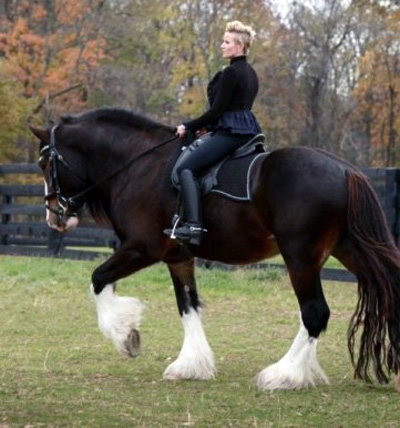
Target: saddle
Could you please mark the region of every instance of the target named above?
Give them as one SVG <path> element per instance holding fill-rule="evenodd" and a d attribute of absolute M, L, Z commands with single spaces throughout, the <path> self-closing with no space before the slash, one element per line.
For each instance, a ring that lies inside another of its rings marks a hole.
<path fill-rule="evenodd" d="M 218 193 L 230 199 L 250 201 L 250 190 L 249 185 L 251 168 L 258 157 L 267 153 L 264 145 L 265 137 L 263 134 L 258 134 L 252 138 L 225 158 L 216 164 L 212 166 L 203 174 L 198 179 L 200 190 L 203 195 L 213 192 Z M 173 188 L 179 190 L 179 182 L 177 170 L 181 163 L 194 151 L 212 136 L 212 133 L 207 133 L 188 146 L 183 146 L 171 173 L 171 183 Z"/>

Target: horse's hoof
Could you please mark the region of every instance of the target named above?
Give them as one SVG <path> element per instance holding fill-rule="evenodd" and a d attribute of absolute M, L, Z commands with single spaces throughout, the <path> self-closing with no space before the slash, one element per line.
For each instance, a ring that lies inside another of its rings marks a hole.
<path fill-rule="evenodd" d="M 178 358 L 178 359 L 168 366 L 163 375 L 164 379 L 169 380 L 210 380 L 214 379 L 215 375 L 215 371 L 213 362 L 208 361 L 201 361 L 203 362 L 195 361 L 189 361 L 182 358 Z"/>
<path fill-rule="evenodd" d="M 261 391 L 284 390 L 296 390 L 305 389 L 310 387 L 314 387 L 319 384 L 329 384 L 329 381 L 322 369 L 318 366 L 313 367 L 313 369 L 308 368 L 308 370 L 302 371 L 300 366 L 290 367 L 278 362 L 261 371 L 255 379 L 256 385 Z"/>
<path fill-rule="evenodd" d="M 185 378 L 181 375 L 177 373 L 171 372 L 164 372 L 163 378 L 166 380 L 170 380 L 174 381 L 185 380 Z"/>
<path fill-rule="evenodd" d="M 132 329 L 124 343 L 125 348 L 128 355 L 133 358 L 137 357 L 140 354 L 141 350 L 141 345 L 140 334 L 138 330 L 134 329 Z"/>

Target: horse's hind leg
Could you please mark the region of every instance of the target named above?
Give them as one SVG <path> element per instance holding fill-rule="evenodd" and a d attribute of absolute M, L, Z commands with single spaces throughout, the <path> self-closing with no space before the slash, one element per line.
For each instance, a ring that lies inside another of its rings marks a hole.
<path fill-rule="evenodd" d="M 197 293 L 194 275 L 194 260 L 168 265 L 175 289 L 178 307 L 184 330 L 184 338 L 182 348 L 178 357 L 164 372 L 164 378 L 169 379 L 191 379 L 206 380 L 214 378 L 215 372 L 214 357 L 205 335 L 201 319 L 201 307 Z"/>
<path fill-rule="evenodd" d="M 326 329 L 330 313 L 323 293 L 319 275 L 321 266 L 325 260 L 321 261 L 322 253 L 320 257 L 309 256 L 312 250 L 295 251 L 293 243 L 289 247 L 291 251 L 282 251 L 300 307 L 300 329 L 291 347 L 281 360 L 261 371 L 257 378 L 257 386 L 263 390 L 286 389 L 301 389 L 321 383 L 329 383 L 327 378 L 320 366 L 317 359 L 317 343 L 320 332 Z"/>

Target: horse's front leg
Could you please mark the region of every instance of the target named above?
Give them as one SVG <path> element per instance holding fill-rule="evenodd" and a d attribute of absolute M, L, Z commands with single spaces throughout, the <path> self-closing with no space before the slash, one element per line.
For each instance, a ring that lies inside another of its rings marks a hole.
<path fill-rule="evenodd" d="M 179 313 L 180 313 L 184 331 L 184 336 L 182 348 L 178 357 L 164 372 L 164 378 L 169 379 L 189 379 L 206 380 L 214 378 L 215 372 L 215 367 L 213 354 L 206 338 L 201 319 L 201 306 L 196 289 L 194 273 L 194 260 L 168 265 L 175 289 Z"/>
<path fill-rule="evenodd" d="M 140 353 L 140 340 L 139 327 L 143 310 L 143 305 L 137 298 L 117 296 L 115 293 L 115 281 L 116 281 L 154 263 L 154 261 L 149 259 L 134 251 L 120 248 L 103 264 L 96 268 L 92 276 L 92 285 L 91 287 L 96 304 L 99 328 L 106 337 L 112 340 L 120 354 L 135 357 Z"/>

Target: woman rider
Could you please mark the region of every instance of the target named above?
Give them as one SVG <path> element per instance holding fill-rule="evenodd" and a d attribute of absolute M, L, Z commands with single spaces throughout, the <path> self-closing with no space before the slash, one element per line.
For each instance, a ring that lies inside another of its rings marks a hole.
<path fill-rule="evenodd" d="M 221 48 L 223 58 L 230 60 L 230 64 L 223 71 L 216 74 L 208 86 L 210 109 L 196 119 L 183 123 L 177 127 L 177 134 L 181 139 L 185 136 L 187 131 L 194 133 L 205 127 L 214 131 L 213 135 L 205 140 L 181 165 L 177 172 L 180 184 L 186 223 L 174 230 L 176 238 L 199 246 L 205 229 L 203 229 L 199 190 L 195 175 L 200 174 L 208 168 L 224 158 L 246 142 L 253 136 L 261 132 L 260 126 L 251 111 L 253 103 L 258 91 L 258 81 L 257 74 L 247 61 L 247 56 L 250 45 L 254 38 L 255 34 L 251 27 L 245 25 L 238 21 L 234 21 L 227 24 Z M 172 229 L 168 229 L 163 232 L 171 237 Z"/>

